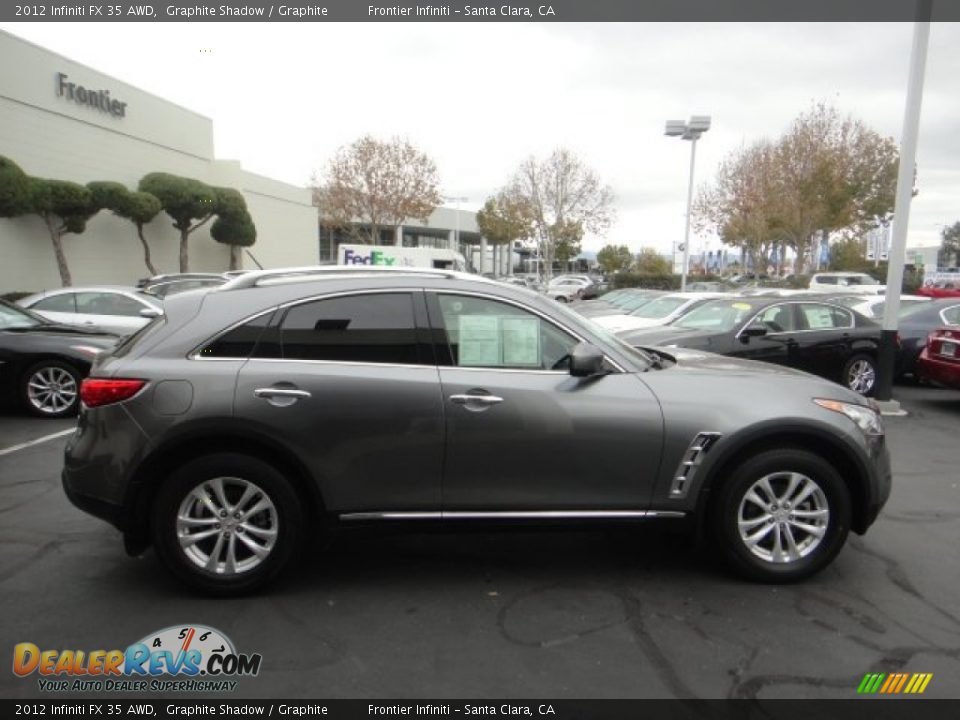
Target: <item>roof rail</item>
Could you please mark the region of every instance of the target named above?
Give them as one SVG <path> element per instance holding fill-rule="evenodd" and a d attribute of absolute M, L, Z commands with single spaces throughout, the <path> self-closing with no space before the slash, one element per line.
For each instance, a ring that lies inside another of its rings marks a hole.
<path fill-rule="evenodd" d="M 281 268 L 277 269 L 252 271 L 239 276 L 220 286 L 217 290 L 226 291 L 256 287 L 262 284 L 274 284 L 268 281 L 276 282 L 306 280 L 344 274 L 349 275 L 389 274 L 402 275 L 418 274 L 449 278 L 464 277 L 474 277 L 455 271 L 441 269 L 410 267 L 356 266 L 327 265 Z"/>

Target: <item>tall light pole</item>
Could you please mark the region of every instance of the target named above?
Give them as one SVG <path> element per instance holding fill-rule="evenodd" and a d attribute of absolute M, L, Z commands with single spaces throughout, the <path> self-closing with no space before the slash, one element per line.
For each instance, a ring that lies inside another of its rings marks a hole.
<path fill-rule="evenodd" d="M 891 243 L 889 254 L 884 309 L 881 326 L 881 341 L 875 397 L 884 404 L 887 412 L 899 412 L 899 405 L 892 400 L 892 383 L 895 370 L 896 346 L 902 283 L 906 250 L 906 240 L 915 171 L 917 142 L 932 11 L 932 0 L 919 0 L 913 34 L 900 152 Z"/>
<path fill-rule="evenodd" d="M 665 135 L 691 141 L 691 151 L 686 215 L 684 239 L 681 281 L 681 292 L 685 291 L 686 287 L 689 259 L 689 241 L 694 177 L 696 144 L 701 135 L 710 129 L 711 123 L 711 116 L 692 116 L 687 124 L 681 120 L 670 120 L 666 122 Z"/>

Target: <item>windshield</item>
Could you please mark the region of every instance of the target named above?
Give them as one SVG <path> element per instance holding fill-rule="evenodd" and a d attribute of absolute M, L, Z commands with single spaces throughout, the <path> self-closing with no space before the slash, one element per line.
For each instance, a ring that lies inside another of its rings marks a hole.
<path fill-rule="evenodd" d="M 688 329 L 705 330 L 719 333 L 731 331 L 743 324 L 754 311 L 754 306 L 747 302 L 739 301 L 715 300 L 696 308 L 681 318 L 673 322 L 671 326 Z"/>
<path fill-rule="evenodd" d="M 652 296 L 630 296 L 625 300 L 616 304 L 624 313 L 629 313 L 634 310 L 653 301 L 655 298 Z"/>
<path fill-rule="evenodd" d="M 658 319 L 667 317 L 683 305 L 689 301 L 689 298 L 674 296 L 661 297 L 637 307 L 630 315 L 636 317 L 650 319 Z"/>
<path fill-rule="evenodd" d="M 46 323 L 42 319 L 23 309 L 6 303 L 0 302 L 0 330 L 4 330 L 35 327 Z"/>

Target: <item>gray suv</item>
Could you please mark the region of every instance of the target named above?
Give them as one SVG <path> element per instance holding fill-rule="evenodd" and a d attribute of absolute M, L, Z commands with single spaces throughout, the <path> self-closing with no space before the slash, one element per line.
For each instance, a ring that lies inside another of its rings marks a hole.
<path fill-rule="evenodd" d="M 889 460 L 880 416 L 874 403 L 837 384 L 790 369 L 680 349 L 646 351 L 632 348 L 563 306 L 525 289 L 443 270 L 315 268 L 248 273 L 216 289 L 169 297 L 164 314 L 97 361 L 83 387 L 79 425 L 66 450 L 63 486 L 74 504 L 122 529 L 128 553 L 138 554 L 151 544 L 171 573 L 196 588 L 223 595 L 249 591 L 273 579 L 320 528 L 359 523 L 433 524 L 671 520 L 708 536 L 738 571 L 752 579 L 776 582 L 798 581 L 826 566 L 840 550 L 850 529 L 863 534 L 876 518 L 891 489 Z"/>

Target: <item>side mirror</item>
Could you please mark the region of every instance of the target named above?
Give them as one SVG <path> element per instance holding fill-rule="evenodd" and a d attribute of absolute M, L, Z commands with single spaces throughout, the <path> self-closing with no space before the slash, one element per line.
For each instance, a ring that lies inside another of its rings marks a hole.
<path fill-rule="evenodd" d="M 740 334 L 740 340 L 745 343 L 748 342 L 750 337 L 761 337 L 766 335 L 768 331 L 767 328 L 762 325 L 749 325 L 742 330 Z"/>
<path fill-rule="evenodd" d="M 572 350 L 570 356 L 570 375 L 576 377 L 588 377 L 597 375 L 601 373 L 603 368 L 604 356 L 603 352 L 594 345 L 580 341 Z"/>
<path fill-rule="evenodd" d="M 161 310 L 153 308 L 145 308 L 140 310 L 139 315 L 144 318 L 148 319 L 152 319 L 163 315 L 163 312 Z"/>

